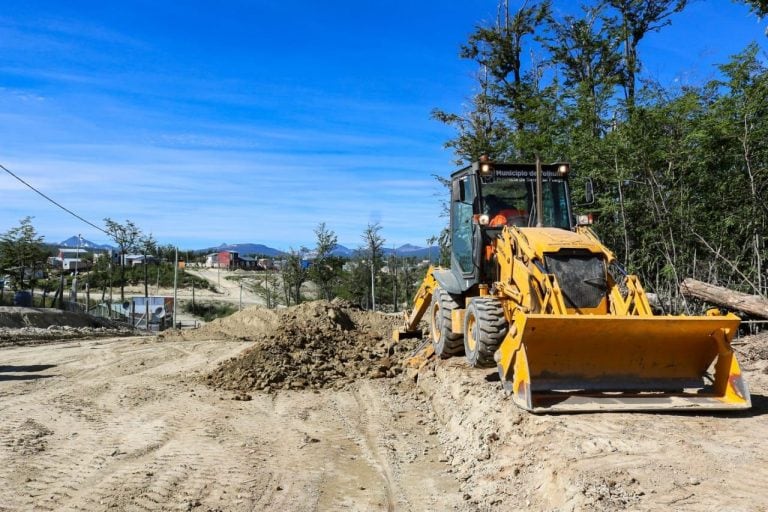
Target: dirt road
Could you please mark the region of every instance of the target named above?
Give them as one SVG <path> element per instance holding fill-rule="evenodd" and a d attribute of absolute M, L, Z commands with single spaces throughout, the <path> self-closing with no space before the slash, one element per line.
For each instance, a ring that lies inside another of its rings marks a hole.
<path fill-rule="evenodd" d="M 593 414 L 537 416 L 520 411 L 502 394 L 492 372 L 472 370 L 460 359 L 434 362 L 421 370 L 415 387 L 408 378 L 360 380 L 344 390 L 292 391 L 246 395 L 215 391 L 200 382 L 220 362 L 238 354 L 249 343 L 200 341 L 157 342 L 154 338 L 122 338 L 0 348 L 0 482 L 0 510 L 277 510 L 281 511 L 390 510 L 558 510 L 696 510 L 762 511 L 768 509 L 768 420 L 768 337 L 750 347 L 741 346 L 743 367 L 752 392 L 754 409 L 736 414 Z"/>
<path fill-rule="evenodd" d="M 207 280 L 216 288 L 217 293 L 210 295 L 216 300 L 235 303 L 242 303 L 244 307 L 252 305 L 262 305 L 265 303 L 264 298 L 251 290 L 253 283 L 259 280 L 258 275 L 252 271 L 231 271 L 223 269 L 197 268 L 199 269 L 187 269 L 186 272 Z M 244 286 L 240 287 L 240 281 L 232 279 L 234 277 L 241 278 Z"/>
<path fill-rule="evenodd" d="M 247 344 L 235 342 L 157 342 L 150 338 L 125 338 L 0 349 L 0 386 L 1 422 L 0 440 L 0 510 L 454 510 L 463 502 L 456 479 L 446 469 L 436 434 L 438 429 L 424 402 L 414 399 L 409 392 L 386 380 L 362 381 L 347 391 L 285 392 L 275 395 L 254 395 L 250 401 L 237 401 L 200 383 L 200 373 L 242 350 Z"/>

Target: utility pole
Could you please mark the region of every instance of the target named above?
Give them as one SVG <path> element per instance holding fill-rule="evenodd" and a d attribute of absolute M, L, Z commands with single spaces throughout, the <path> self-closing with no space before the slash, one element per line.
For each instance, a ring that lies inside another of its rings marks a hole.
<path fill-rule="evenodd" d="M 371 261 L 371 266 L 370 264 L 371 272 L 371 290 L 372 306 L 372 310 L 375 311 L 376 310 L 375 289 L 375 285 L 374 272 L 375 268 L 374 263 L 374 259 L 372 256 Z"/>
<path fill-rule="evenodd" d="M 81 243 L 82 237 L 81 239 L 81 234 L 78 234 L 78 243 L 76 253 L 75 269 L 72 287 L 72 291 L 71 296 L 73 302 L 77 303 L 77 296 L 78 276 L 78 272 L 80 264 L 79 254 Z"/>
<path fill-rule="evenodd" d="M 63 311 L 65 308 L 64 303 L 64 299 L 63 299 L 65 291 L 65 278 L 64 273 L 63 264 L 62 262 L 62 267 L 60 271 L 60 285 L 59 304 L 59 308 Z M 63 256 L 62 261 L 63 263 Z"/>
<path fill-rule="evenodd" d="M 145 302 L 145 320 L 146 330 L 150 331 L 149 310 L 148 285 L 147 262 L 147 243 L 144 243 L 143 256 L 143 266 L 144 280 Z"/>
<path fill-rule="evenodd" d="M 173 328 L 176 329 L 177 327 L 177 294 L 178 272 L 178 249 L 179 248 L 175 247 L 174 270 L 174 291 L 173 314 Z"/>
<path fill-rule="evenodd" d="M 113 275 L 112 277 L 113 271 L 113 254 L 110 248 L 108 252 L 109 261 L 108 265 L 109 283 L 109 318 L 112 319 L 113 309 L 112 305 L 113 303 L 113 281 L 112 283 Z"/>
<path fill-rule="evenodd" d="M 397 300 L 397 273 L 396 260 L 397 256 L 394 244 L 393 245 L 392 263 L 391 267 L 393 287 L 393 309 L 395 313 L 398 311 Z"/>

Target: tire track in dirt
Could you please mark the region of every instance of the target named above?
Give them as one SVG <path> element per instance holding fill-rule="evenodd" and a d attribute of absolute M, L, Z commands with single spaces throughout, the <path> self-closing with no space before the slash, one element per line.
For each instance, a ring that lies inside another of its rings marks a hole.
<path fill-rule="evenodd" d="M 381 449 L 371 437 L 368 422 L 368 414 L 365 406 L 360 401 L 357 391 L 354 391 L 350 394 L 340 394 L 332 399 L 331 405 L 338 414 L 338 419 L 343 430 L 343 435 L 354 442 L 366 464 L 377 474 L 378 483 L 377 487 L 383 494 L 385 510 L 394 511 L 396 502 L 395 497 L 396 489 L 393 490 L 393 478 L 386 457 L 381 453 Z"/>
<path fill-rule="evenodd" d="M 0 381 L 4 422 L 0 426 L 0 481 L 0 506 L 14 510 L 147 511 L 170 510 L 282 510 L 289 511 L 350 510 L 461 510 L 461 496 L 456 494 L 457 481 L 436 460 L 436 439 L 418 419 L 423 403 L 397 392 L 386 379 L 355 384 L 347 390 L 283 391 L 272 395 L 255 394 L 246 401 L 230 392 L 216 391 L 203 384 L 203 377 L 220 361 L 232 357 L 248 345 L 241 342 L 159 342 L 137 339 L 86 341 L 57 346 L 56 351 L 42 347 L 1 347 L 3 360 L 15 365 L 54 364 L 58 377 L 30 382 Z M 19 438 L 36 452 L 23 456 L 15 444 Z"/>
<path fill-rule="evenodd" d="M 176 504 L 180 507 L 194 507 L 208 496 L 207 490 L 212 484 L 225 490 L 230 487 L 219 475 L 228 473 L 235 462 L 231 456 L 222 457 L 221 442 L 218 433 L 222 431 L 215 414 L 211 414 L 203 404 L 195 408 L 176 407 L 173 397 L 160 397 L 142 406 L 140 412 L 134 410 L 130 416 L 119 420 L 124 432 L 130 432 L 129 436 L 115 439 L 116 461 L 112 472 L 103 476 L 99 481 L 89 483 L 87 493 L 82 496 L 88 505 L 86 510 L 99 510 L 106 503 L 117 501 L 121 506 L 130 504 L 132 509 L 153 511 L 167 509 L 169 504 Z M 202 418 L 207 426 L 199 426 Z"/>
<path fill-rule="evenodd" d="M 148 388 L 143 398 L 140 385 L 134 385 L 121 395 L 123 381 L 135 381 L 137 377 L 124 377 L 122 368 L 152 370 L 149 366 L 161 366 L 168 357 L 152 360 L 153 351 L 139 341 L 125 344 L 95 343 L 86 349 L 85 357 L 59 365 L 69 366 L 67 374 L 57 384 L 69 381 L 86 381 L 91 385 L 77 386 L 77 394 L 56 392 L 56 386 L 35 385 L 31 392 L 12 393 L 13 399 L 4 403 L 4 411 L 17 410 L 15 415 L 4 414 L 6 420 L 0 439 L 12 445 L 27 418 L 23 410 L 36 410 L 33 417 L 41 425 L 51 425 L 52 433 L 45 436 L 58 441 L 34 456 L 19 458 L 10 449 L 0 451 L 0 479 L 15 485 L 0 490 L 0 502 L 26 509 L 52 510 L 69 509 L 103 510 L 106 503 L 113 503 L 114 494 L 131 497 L 131 502 L 137 509 L 158 510 L 165 507 L 166 500 L 174 498 L 174 489 L 182 487 L 199 496 L 206 495 L 204 490 L 215 478 L 216 466 L 204 463 L 207 456 L 216 461 L 218 444 L 192 454 L 167 449 L 174 433 L 200 421 L 189 408 L 177 408 L 171 395 Z M 143 506 L 140 500 L 133 503 L 145 487 L 150 491 Z M 126 406 L 121 403 L 131 390 L 137 398 Z M 206 358 L 204 354 L 196 354 L 190 364 L 194 366 Z M 150 487 L 146 487 L 147 474 L 158 476 Z M 136 469 L 137 462 L 147 464 L 148 470 Z M 25 386 L 14 383 L 15 390 Z M 175 353 L 190 353 L 183 349 Z"/>

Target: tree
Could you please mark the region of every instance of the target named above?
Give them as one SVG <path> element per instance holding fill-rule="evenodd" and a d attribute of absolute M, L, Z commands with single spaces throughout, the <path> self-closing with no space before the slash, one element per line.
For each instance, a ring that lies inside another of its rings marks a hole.
<path fill-rule="evenodd" d="M 105 218 L 106 231 L 109 237 L 117 244 L 120 264 L 120 291 L 121 303 L 125 300 L 124 292 L 125 280 L 125 257 L 128 251 L 136 250 L 141 235 L 141 231 L 132 221 L 127 220 L 123 225 L 109 218 Z"/>
<path fill-rule="evenodd" d="M 459 163 L 478 159 L 481 154 L 487 154 L 492 160 L 530 160 L 537 152 L 547 159 L 550 152 L 556 159 L 559 134 L 563 128 L 558 122 L 558 83 L 556 78 L 547 83 L 543 81 L 548 63 L 538 55 L 534 35 L 545 31 L 551 10 L 549 0 L 526 2 L 514 13 L 510 12 L 508 0 L 502 0 L 499 5 L 499 13 L 494 25 L 477 27 L 461 50 L 460 57 L 477 62 L 479 68 L 478 75 L 481 90 L 473 98 L 470 108 L 462 115 L 450 114 L 440 110 L 433 111 L 433 118 L 457 128 L 458 136 L 444 144 L 455 149 Z M 522 58 L 525 53 L 531 56 L 527 59 Z"/>
<path fill-rule="evenodd" d="M 637 49 L 640 42 L 649 32 L 657 31 L 671 23 L 670 18 L 673 14 L 681 12 L 687 4 L 688 0 L 607 0 L 608 4 L 612 6 L 619 14 L 618 24 L 614 28 L 617 39 L 623 44 L 624 66 L 624 74 L 623 83 L 628 110 L 630 115 L 635 107 L 636 91 L 636 77 L 641 67 L 641 63 Z"/>
<path fill-rule="evenodd" d="M 264 300 L 265 306 L 269 309 L 275 308 L 279 303 L 278 297 L 279 281 L 277 271 L 270 269 L 265 269 L 260 282 L 255 283 L 255 289 Z"/>
<path fill-rule="evenodd" d="M 499 117 L 498 110 L 490 95 L 490 83 L 486 68 L 477 73 L 480 90 L 472 98 L 470 107 L 463 115 L 447 112 L 440 109 L 435 109 L 431 112 L 433 118 L 447 125 L 452 126 L 458 131 L 457 136 L 443 144 L 447 148 L 453 148 L 456 156 L 456 164 L 460 165 L 464 163 L 478 160 L 481 155 L 487 155 L 495 158 L 504 153 L 505 144 L 510 136 L 507 128 Z"/>
<path fill-rule="evenodd" d="M 308 271 L 304 264 L 303 256 L 308 250 L 303 247 L 298 251 L 290 250 L 284 261 L 281 269 L 286 305 L 296 304 L 300 304 L 302 300 L 301 292 L 301 288 L 308 276 Z"/>
<path fill-rule="evenodd" d="M 758 17 L 768 16 L 768 0 L 744 0 L 744 3 L 748 5 L 751 11 L 755 13 Z"/>
<path fill-rule="evenodd" d="M 375 277 L 382 258 L 382 251 L 385 240 L 380 234 L 381 226 L 377 221 L 376 223 L 369 223 L 364 231 L 362 236 L 364 243 L 363 249 L 366 256 L 370 273 L 370 285 L 371 309 L 376 310 Z"/>
<path fill-rule="evenodd" d="M 149 329 L 149 310 L 148 287 L 148 267 L 147 263 L 148 255 L 152 252 L 156 252 L 157 247 L 157 243 L 151 233 L 147 235 L 143 235 L 139 238 L 138 245 L 142 252 L 143 282 L 144 286 L 145 308 L 145 319 L 147 330 Z"/>
<path fill-rule="evenodd" d="M 44 247 L 43 237 L 38 235 L 32 223 L 32 217 L 28 216 L 20 220 L 19 226 L 10 229 L 0 236 L 0 267 L 13 276 L 16 289 L 24 289 L 27 275 L 29 278 L 29 284 L 33 285 L 36 279 L 36 271 L 41 269 L 48 255 L 48 251 Z"/>
<path fill-rule="evenodd" d="M 585 17 L 565 16 L 561 21 L 552 16 L 548 17 L 551 37 L 543 39 L 545 46 L 550 53 L 552 62 L 558 66 L 564 77 L 564 87 L 563 96 L 571 101 L 578 114 L 573 125 L 589 131 L 594 138 L 604 135 L 604 122 L 608 106 L 614 95 L 614 88 L 621 82 L 621 55 L 619 51 L 619 42 L 613 36 L 610 29 L 615 23 L 615 19 L 604 16 L 604 3 L 593 6 L 583 7 Z"/>
<path fill-rule="evenodd" d="M 322 296 L 327 300 L 332 300 L 334 286 L 338 280 L 342 264 L 341 258 L 333 255 L 332 252 L 337 245 L 337 235 L 331 230 L 327 228 L 324 222 L 318 225 L 314 231 L 316 237 L 315 256 L 309 269 L 309 277 L 318 287 Z"/>

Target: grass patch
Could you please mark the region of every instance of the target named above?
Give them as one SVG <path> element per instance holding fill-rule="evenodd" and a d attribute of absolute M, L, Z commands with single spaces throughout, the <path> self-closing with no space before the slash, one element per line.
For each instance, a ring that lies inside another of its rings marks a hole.
<path fill-rule="evenodd" d="M 209 322 L 217 318 L 229 316 L 238 310 L 236 306 L 226 303 L 203 303 L 197 302 L 193 305 L 190 301 L 184 304 L 182 309 L 187 313 L 200 317 L 207 322 Z"/>

